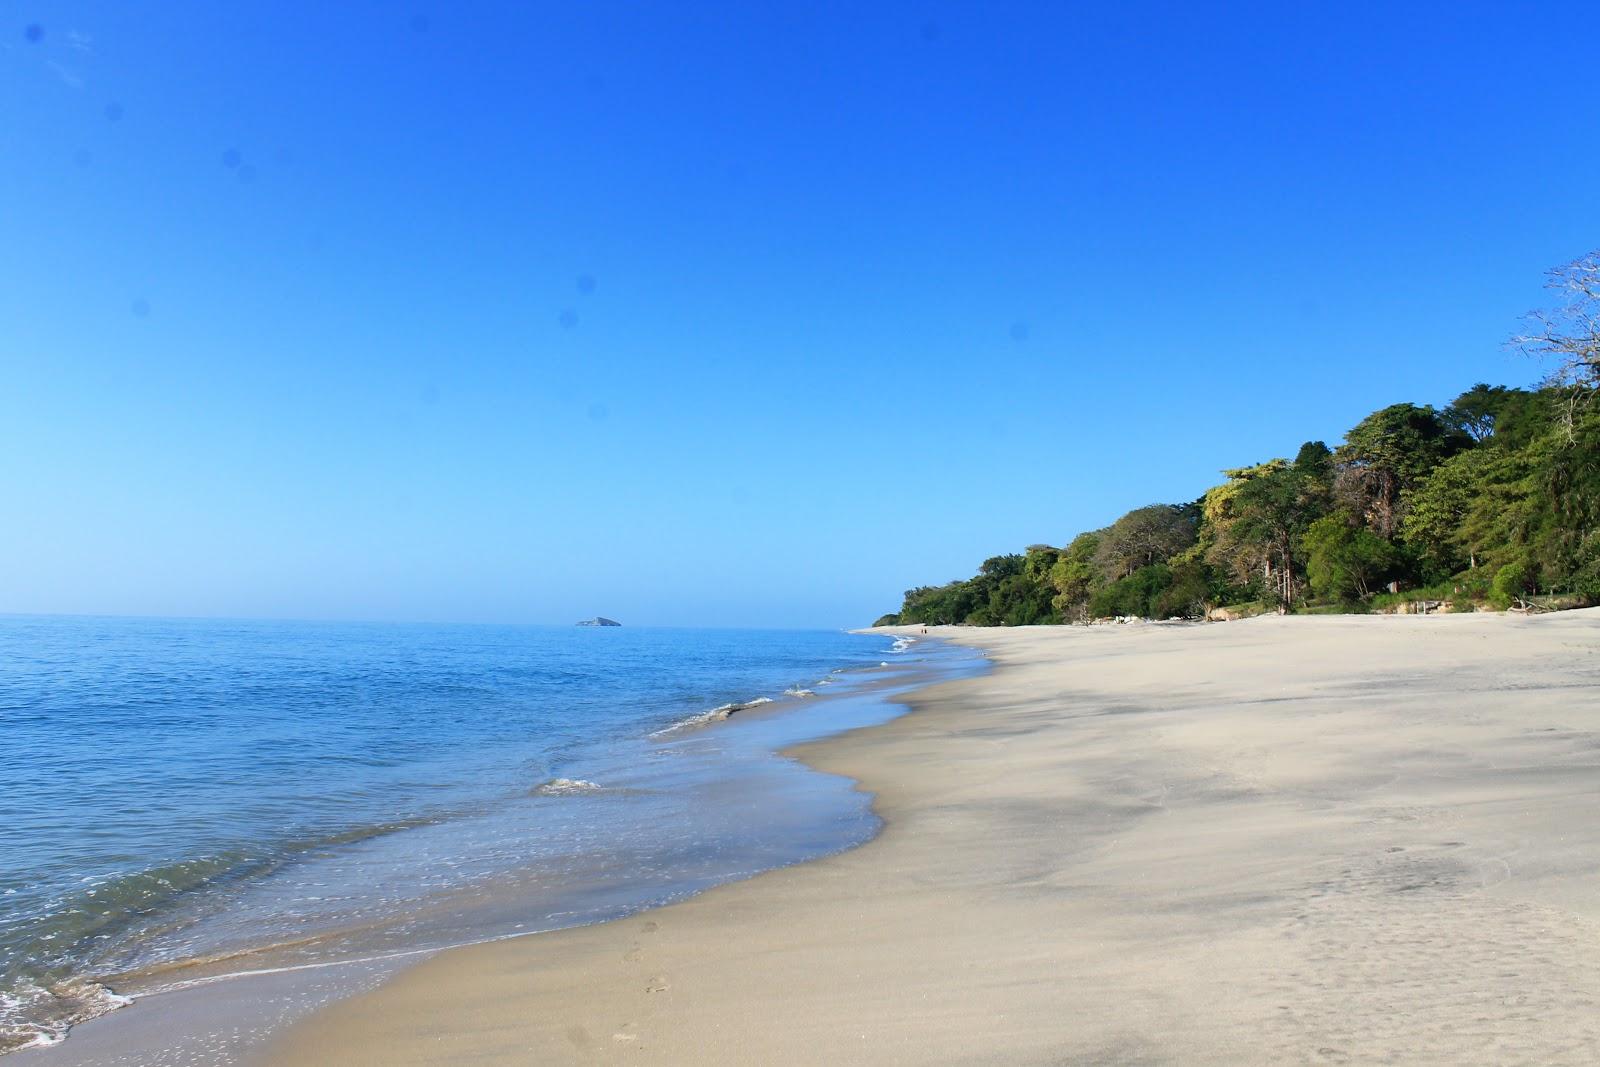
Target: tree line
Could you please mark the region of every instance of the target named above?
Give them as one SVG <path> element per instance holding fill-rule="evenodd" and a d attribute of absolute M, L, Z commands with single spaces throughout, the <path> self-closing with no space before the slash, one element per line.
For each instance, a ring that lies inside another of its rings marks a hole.
<path fill-rule="evenodd" d="M 1513 346 L 1549 361 L 1550 374 L 1537 389 L 1475 384 L 1441 409 L 1407 403 L 1388 405 L 1361 420 L 1336 447 L 1307 441 L 1294 456 L 1223 471 L 1226 480 L 1191 502 L 1142 506 L 1103 528 L 1081 533 L 1062 547 L 1040 544 L 985 560 L 972 578 L 908 590 L 899 612 L 881 617 L 876 624 L 1014 625 L 1083 622 L 1105 617 L 1198 618 L 1228 607 L 1240 615 L 1263 611 L 1361 611 L 1431 600 L 1458 609 L 1543 602 L 1565 607 L 1600 603 L 1600 406 L 1592 403 L 1600 388 L 1600 251 L 1549 272 L 1547 286 L 1561 296 L 1557 307 L 1529 315 Z"/>

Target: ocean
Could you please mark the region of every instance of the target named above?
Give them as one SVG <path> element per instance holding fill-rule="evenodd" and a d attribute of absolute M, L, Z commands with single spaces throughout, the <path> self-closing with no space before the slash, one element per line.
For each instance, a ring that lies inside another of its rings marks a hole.
<path fill-rule="evenodd" d="M 877 831 L 869 797 L 849 783 L 774 754 L 782 746 L 889 719 L 901 711 L 883 696 L 976 665 L 966 650 L 842 632 L 404 624 L 0 616 L 0 1048 L 54 1043 L 73 1025 L 141 996 L 238 975 L 393 956 L 610 918 L 756 872 L 851 848 Z"/>

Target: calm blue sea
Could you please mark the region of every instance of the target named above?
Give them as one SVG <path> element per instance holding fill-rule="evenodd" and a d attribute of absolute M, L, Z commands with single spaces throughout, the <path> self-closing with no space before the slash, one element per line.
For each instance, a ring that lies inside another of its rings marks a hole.
<path fill-rule="evenodd" d="M 859 792 L 770 753 L 773 747 L 893 714 L 867 691 L 934 666 L 939 650 L 850 633 L 0 616 L 0 1049 L 59 1036 L 67 1024 L 107 1010 L 117 997 L 232 972 L 432 947 L 599 918 L 864 840 L 876 825 Z M 696 725 L 723 707 L 772 699 L 717 726 Z"/>

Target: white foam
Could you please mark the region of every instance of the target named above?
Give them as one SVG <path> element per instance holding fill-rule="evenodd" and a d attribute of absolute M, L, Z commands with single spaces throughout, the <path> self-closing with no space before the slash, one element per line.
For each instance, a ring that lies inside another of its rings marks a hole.
<path fill-rule="evenodd" d="M 759 697 L 749 701 L 729 703 L 699 714 L 689 717 L 651 735 L 657 738 L 685 729 L 721 721 L 738 712 L 771 702 L 773 698 Z"/>
<path fill-rule="evenodd" d="M 537 794 L 553 796 L 566 795 L 601 789 L 599 784 L 587 780 L 563 778 L 554 778 L 540 785 L 533 791 Z"/>
<path fill-rule="evenodd" d="M 64 1040 L 72 1026 L 132 1003 L 132 998 L 114 993 L 106 987 L 85 979 L 72 977 L 48 989 L 30 982 L 0 994 L 0 1052 L 57 1045 Z M 29 1014 L 36 1018 L 24 1021 Z"/>

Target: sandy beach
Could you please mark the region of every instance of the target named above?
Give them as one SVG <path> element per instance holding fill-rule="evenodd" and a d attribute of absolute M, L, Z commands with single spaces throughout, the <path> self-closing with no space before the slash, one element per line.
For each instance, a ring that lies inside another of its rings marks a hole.
<path fill-rule="evenodd" d="M 990 675 L 919 691 L 909 717 L 797 750 L 814 767 L 859 779 L 887 823 L 882 835 L 855 851 L 718 888 L 679 904 L 609 923 L 447 952 L 296 1026 L 266 1054 L 269 1064 L 1258 1064 L 1593 1064 L 1600 1054 L 1600 609 L 1543 616 L 1276 617 L 1221 624 L 934 631 L 937 636 L 986 648 L 997 666 Z"/>

